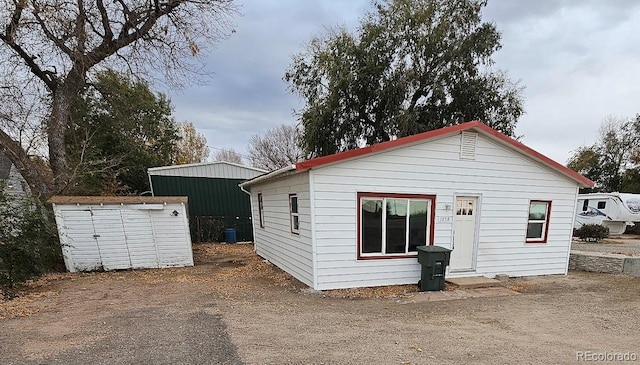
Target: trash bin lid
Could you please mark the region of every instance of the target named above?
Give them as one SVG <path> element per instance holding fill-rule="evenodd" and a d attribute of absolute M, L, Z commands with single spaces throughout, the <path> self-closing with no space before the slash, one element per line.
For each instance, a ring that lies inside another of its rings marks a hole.
<path fill-rule="evenodd" d="M 447 253 L 452 251 L 451 249 L 439 246 L 432 245 L 428 246 L 424 245 L 422 246 L 418 246 L 417 249 L 419 251 L 437 253 Z"/>

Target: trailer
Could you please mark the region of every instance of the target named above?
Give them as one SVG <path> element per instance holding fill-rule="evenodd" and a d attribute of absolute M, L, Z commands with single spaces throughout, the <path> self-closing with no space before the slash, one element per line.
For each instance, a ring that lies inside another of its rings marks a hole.
<path fill-rule="evenodd" d="M 602 193 L 580 194 L 578 196 L 576 207 L 576 213 L 574 225 L 576 229 L 586 224 L 600 224 L 609 228 L 610 234 L 618 235 L 623 234 L 628 226 L 633 226 L 635 222 L 640 222 L 640 194 L 633 194 L 613 192 L 614 193 Z"/>

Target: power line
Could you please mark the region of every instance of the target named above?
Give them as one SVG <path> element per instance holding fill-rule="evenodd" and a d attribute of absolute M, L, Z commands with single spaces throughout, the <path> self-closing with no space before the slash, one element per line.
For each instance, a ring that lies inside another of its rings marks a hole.
<path fill-rule="evenodd" d="M 208 145 L 207 146 L 207 147 L 214 150 L 223 151 L 228 151 L 231 149 L 229 148 L 220 148 Z M 250 156 L 245 154 L 243 154 L 234 150 L 232 152 L 244 158 L 250 159 Z"/>

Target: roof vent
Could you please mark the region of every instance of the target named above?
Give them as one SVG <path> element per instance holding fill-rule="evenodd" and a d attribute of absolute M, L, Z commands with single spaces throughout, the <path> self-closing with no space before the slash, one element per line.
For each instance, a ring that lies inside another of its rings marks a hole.
<path fill-rule="evenodd" d="M 466 159 L 475 160 L 476 156 L 477 138 L 477 133 L 473 132 L 463 131 L 461 134 L 461 142 L 460 159 Z"/>

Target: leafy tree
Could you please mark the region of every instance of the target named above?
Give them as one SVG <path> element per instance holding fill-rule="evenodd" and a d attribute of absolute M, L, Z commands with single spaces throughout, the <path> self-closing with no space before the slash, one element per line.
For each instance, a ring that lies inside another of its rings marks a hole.
<path fill-rule="evenodd" d="M 609 118 L 604 121 L 601 126 L 598 140 L 593 146 L 584 146 L 577 149 L 569 160 L 567 166 L 596 182 L 596 189 L 608 192 L 616 191 L 633 192 L 640 192 L 640 158 L 640 115 L 633 118 L 623 119 Z"/>
<path fill-rule="evenodd" d="M 98 74 L 96 83 L 86 89 L 83 96 L 75 100 L 71 122 L 66 133 L 66 152 L 69 157 L 70 166 L 74 167 L 72 179 L 76 184 L 66 190 L 75 194 L 93 195 L 139 193 L 149 190 L 146 168 L 157 166 L 170 165 L 175 154 L 178 138 L 178 129 L 171 115 L 172 109 L 170 102 L 163 94 L 154 94 L 144 82 L 136 81 L 112 71 L 108 71 Z"/>
<path fill-rule="evenodd" d="M 500 48 L 500 35 L 495 26 L 481 20 L 481 11 L 487 1 L 477 0 L 387 0 L 375 4 L 375 10 L 367 14 L 361 21 L 357 32 L 353 34 L 342 28 L 334 28 L 324 35 L 311 40 L 306 51 L 295 56 L 284 77 L 293 92 L 302 97 L 306 104 L 300 114 L 303 129 L 302 146 L 313 156 L 320 156 L 389 140 L 394 136 L 404 136 L 472 120 L 479 120 L 508 135 L 513 135 L 516 123 L 523 112 L 521 88 L 507 78 L 505 73 L 491 70 L 492 54 Z"/>
<path fill-rule="evenodd" d="M 243 164 L 243 159 L 241 155 L 232 148 L 227 148 L 229 149 L 224 148 L 226 149 L 221 149 L 216 152 L 214 156 L 214 160 L 219 161 L 224 161 L 239 164 Z"/>
<path fill-rule="evenodd" d="M 16 199 L 5 193 L 3 183 L 0 182 L 0 292 L 7 300 L 15 295 L 15 288 L 17 284 L 38 276 L 46 272 L 58 269 L 62 261 L 61 252 L 54 223 L 48 216 L 44 207 L 39 200 L 30 198 Z"/>
<path fill-rule="evenodd" d="M 178 127 L 178 132 L 179 138 L 176 145 L 176 150 L 173 162 L 175 164 L 185 164 L 205 162 L 210 155 L 210 151 L 208 147 L 206 138 L 196 130 L 195 126 L 190 122 L 180 123 Z"/>
<path fill-rule="evenodd" d="M 283 124 L 267 131 L 263 136 L 255 135 L 252 136 L 248 147 L 249 159 L 254 167 L 261 168 L 269 171 L 278 169 L 298 162 L 304 158 L 304 154 L 299 145 L 300 135 L 300 131 L 295 125 L 289 125 Z"/>
<path fill-rule="evenodd" d="M 584 146 L 580 147 L 574 151 L 567 164 L 567 167 L 579 173 L 595 182 L 600 181 L 602 174 L 602 168 L 600 164 L 601 157 L 598 145 L 593 145 L 591 146 Z"/>
<path fill-rule="evenodd" d="M 184 81 L 198 80 L 199 62 L 198 56 L 210 45 L 225 37 L 230 28 L 228 16 L 236 11 L 232 0 L 175 0 L 157 1 L 125 0 L 107 1 L 101 0 L 69 2 L 54 0 L 0 0 L 0 71 L 4 84 L 0 91 L 0 102 L 8 102 L 24 89 L 30 99 L 23 101 L 38 105 L 45 105 L 48 117 L 38 122 L 45 133 L 47 153 L 54 180 L 50 183 L 39 175 L 15 131 L 5 126 L 0 130 L 0 144 L 15 165 L 20 169 L 34 192 L 45 197 L 54 193 L 63 193 L 74 185 L 69 182 L 72 175 L 65 142 L 71 121 L 71 105 L 88 83 L 95 82 L 96 73 L 107 68 L 125 70 L 139 76 L 147 74 L 161 75 L 170 83 L 178 86 Z M 8 123 L 21 118 L 2 118 Z"/>

